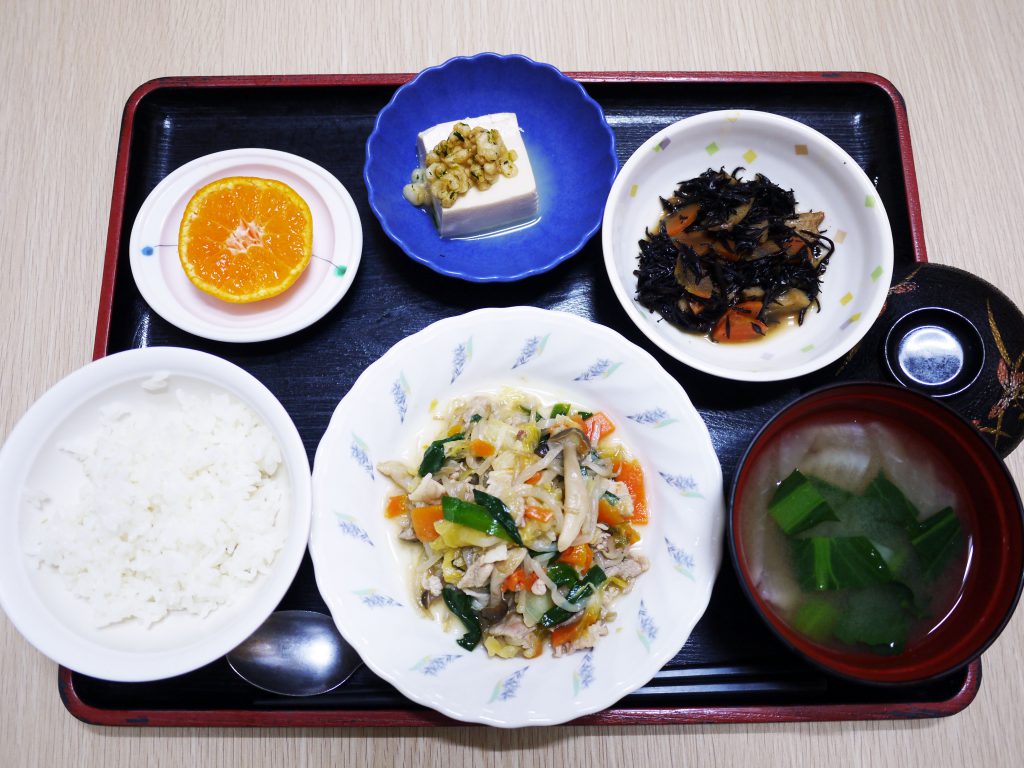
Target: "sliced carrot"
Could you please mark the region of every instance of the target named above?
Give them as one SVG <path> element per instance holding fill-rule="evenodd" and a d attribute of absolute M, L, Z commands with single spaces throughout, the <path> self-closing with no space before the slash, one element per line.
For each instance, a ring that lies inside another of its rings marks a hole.
<path fill-rule="evenodd" d="M 585 423 L 582 417 L 578 414 L 573 414 L 569 417 L 582 431 L 586 432 L 586 428 Z"/>
<path fill-rule="evenodd" d="M 607 501 L 603 497 L 599 500 L 598 511 L 598 522 L 603 523 L 609 526 L 616 526 L 622 524 L 625 520 L 625 518 L 617 507 Z"/>
<path fill-rule="evenodd" d="M 385 511 L 385 518 L 391 518 L 397 517 L 406 513 L 408 499 L 407 495 L 398 495 L 389 497 Z"/>
<path fill-rule="evenodd" d="M 526 484 L 536 485 L 541 479 L 542 475 L 542 471 L 539 471 L 526 480 Z"/>
<path fill-rule="evenodd" d="M 614 468 L 617 480 L 625 484 L 629 491 L 633 504 L 633 515 L 630 519 L 631 524 L 646 524 L 649 520 L 649 516 L 646 497 L 643 470 L 638 462 L 633 460 L 620 462 Z"/>
<path fill-rule="evenodd" d="M 470 452 L 475 456 L 481 458 L 487 457 L 493 455 L 495 451 L 495 446 L 485 440 L 477 439 L 473 439 L 470 444 Z"/>
<path fill-rule="evenodd" d="M 598 615 L 597 611 L 586 610 L 581 618 L 573 624 L 556 627 L 552 630 L 551 641 L 553 646 L 557 646 L 572 642 L 579 638 L 597 619 Z"/>
<path fill-rule="evenodd" d="M 784 244 L 787 255 L 791 256 L 795 256 L 801 253 L 807 247 L 807 243 L 803 239 L 795 235 L 786 240 Z"/>
<path fill-rule="evenodd" d="M 564 551 L 559 556 L 558 560 L 574 566 L 581 574 L 585 574 L 591 566 L 593 562 L 593 553 L 589 544 L 582 544 L 570 547 Z"/>
<path fill-rule="evenodd" d="M 763 305 L 761 301 L 747 301 L 740 303 L 725 312 L 717 322 L 712 330 L 711 335 L 712 340 L 719 342 L 738 342 L 755 340 L 764 336 L 767 329 L 766 325 L 756 318 Z"/>
<path fill-rule="evenodd" d="M 552 517 L 553 514 L 551 510 L 530 505 L 525 507 L 524 516 L 531 519 L 544 523 L 548 522 Z"/>
<path fill-rule="evenodd" d="M 739 260 L 738 254 L 730 247 L 720 242 L 716 242 L 713 246 L 713 249 L 716 255 L 720 258 L 727 261 L 734 262 Z"/>
<path fill-rule="evenodd" d="M 694 249 L 698 256 L 706 255 L 713 245 L 708 233 L 701 231 L 695 232 L 685 232 L 676 238 L 677 242 L 687 245 Z"/>
<path fill-rule="evenodd" d="M 672 215 L 672 217 L 666 221 L 666 234 L 670 237 L 677 237 L 696 221 L 699 209 L 699 205 L 694 203 L 684 207 Z"/>
<path fill-rule="evenodd" d="M 412 527 L 414 532 L 418 539 L 424 542 L 429 542 L 437 539 L 439 535 L 434 527 L 435 523 L 443 519 L 443 511 L 441 505 L 428 505 L 430 506 L 415 507 L 409 511 Z"/>
<path fill-rule="evenodd" d="M 582 630 L 578 627 L 584 619 L 579 619 L 581 620 L 567 626 L 562 626 L 556 627 L 552 630 L 551 641 L 553 646 L 558 646 L 566 644 L 576 639 Z"/>
<path fill-rule="evenodd" d="M 502 590 L 508 592 L 519 592 L 525 590 L 530 589 L 538 579 L 537 573 L 531 573 L 527 574 L 521 567 L 511 573 L 502 583 Z"/>
<path fill-rule="evenodd" d="M 462 428 L 458 425 L 454 425 L 448 429 L 447 436 L 451 437 L 462 432 Z"/>
<path fill-rule="evenodd" d="M 584 431 L 594 446 L 604 437 L 615 431 L 615 425 L 603 412 L 597 412 L 587 419 L 584 420 Z"/>

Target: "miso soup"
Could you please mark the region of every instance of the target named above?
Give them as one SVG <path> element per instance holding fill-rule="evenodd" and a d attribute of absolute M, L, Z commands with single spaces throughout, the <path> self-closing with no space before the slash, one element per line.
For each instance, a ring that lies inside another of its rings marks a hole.
<path fill-rule="evenodd" d="M 931 446 L 908 431 L 893 428 L 860 411 L 810 421 L 774 439 L 758 459 L 741 500 L 742 539 L 751 578 L 758 591 L 788 625 L 820 645 L 886 654 L 899 653 L 922 641 L 943 623 L 962 593 L 971 551 L 971 535 L 965 524 L 967 497 L 947 460 Z"/>

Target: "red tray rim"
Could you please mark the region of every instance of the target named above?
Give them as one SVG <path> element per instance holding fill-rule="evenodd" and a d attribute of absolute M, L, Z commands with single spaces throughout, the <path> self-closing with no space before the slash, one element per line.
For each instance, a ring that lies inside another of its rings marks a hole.
<path fill-rule="evenodd" d="M 770 705 L 696 706 L 653 708 L 612 708 L 571 721 L 566 726 L 678 725 L 895 720 L 945 717 L 958 713 L 969 705 L 978 693 L 981 681 L 981 663 L 976 660 L 967 667 L 964 684 L 952 698 L 939 702 L 917 703 L 913 702 L 774 706 Z M 321 710 L 298 709 L 236 710 L 112 710 L 93 707 L 79 699 L 70 670 L 61 666 L 58 678 L 58 688 L 62 702 L 73 716 L 90 725 L 120 726 L 175 727 L 423 727 L 430 726 L 459 727 L 477 725 L 454 720 L 434 711 L 425 709 Z"/>
<path fill-rule="evenodd" d="M 434 711 L 417 709 L 333 710 L 112 710 L 93 707 L 79 698 L 70 669 L 59 667 L 58 688 L 62 702 L 72 715 L 87 724 L 112 726 L 255 727 L 361 727 L 466 726 Z M 977 659 L 968 666 L 964 684 L 950 699 L 939 702 L 904 702 L 885 704 L 827 704 L 780 706 L 767 705 L 710 707 L 698 706 L 655 708 L 613 708 L 572 721 L 572 725 L 593 725 L 747 723 L 906 719 L 950 716 L 965 709 L 976 697 L 981 684 L 981 662 Z M 122 117 L 116 161 L 93 354 L 93 360 L 106 356 L 123 221 L 128 168 L 135 115 L 141 100 L 158 89 L 242 87 L 337 87 L 400 86 L 415 77 L 414 73 L 230 76 L 181 76 L 157 78 L 140 85 L 127 100 Z M 585 71 L 565 73 L 583 83 L 624 82 L 663 83 L 803 83 L 824 81 L 873 85 L 885 93 L 894 108 L 907 201 L 910 234 L 916 262 L 928 261 L 905 100 L 891 81 L 871 72 L 756 72 Z"/>

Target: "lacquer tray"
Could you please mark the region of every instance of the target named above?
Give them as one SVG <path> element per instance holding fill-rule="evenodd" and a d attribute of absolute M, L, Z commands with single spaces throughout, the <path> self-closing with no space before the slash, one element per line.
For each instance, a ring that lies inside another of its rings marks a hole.
<path fill-rule="evenodd" d="M 167 78 L 142 85 L 127 102 L 120 136 L 94 356 L 152 344 L 194 347 L 225 357 L 253 373 L 277 395 L 294 419 L 311 459 L 335 406 L 362 370 L 397 341 L 440 318 L 487 306 L 533 305 L 570 311 L 611 327 L 651 352 L 680 381 L 707 422 L 728 484 L 739 456 L 758 428 L 777 410 L 803 392 L 839 378 L 884 378 L 880 357 L 863 341 L 856 366 L 842 360 L 819 373 L 794 381 L 752 385 L 725 382 L 687 368 L 654 349 L 633 326 L 614 297 L 604 270 L 597 236 L 579 254 L 547 274 L 511 284 L 470 284 L 441 276 L 410 260 L 386 237 L 369 209 L 362 180 L 365 143 L 377 114 L 410 74 L 220 78 Z M 141 299 L 129 268 L 128 242 L 133 220 L 147 194 L 173 169 L 204 154 L 237 147 L 267 147 L 301 155 L 333 172 L 353 196 L 362 219 L 365 251 L 352 290 L 332 312 L 307 330 L 281 340 L 239 345 L 204 341 L 167 324 Z M 726 557 L 708 609 L 685 646 L 653 680 L 606 711 L 580 719 L 579 724 L 744 722 L 934 717 L 956 713 L 974 700 L 981 681 L 980 663 L 927 684 L 898 688 L 867 687 L 834 678 L 798 660 L 764 627 L 745 600 Z M 602 106 L 615 133 L 620 164 L 645 138 L 678 119 L 708 110 L 746 108 L 775 112 L 802 121 L 833 139 L 859 163 L 877 187 L 891 218 L 898 274 L 926 258 L 905 105 L 893 85 L 879 76 L 861 73 L 589 73 L 574 74 Z M 364 668 L 336 692 L 298 700 L 266 694 L 243 683 L 222 660 L 185 676 L 144 684 L 109 683 L 60 669 L 59 692 L 70 713 L 87 722 L 106 725 L 271 726 L 397 726 L 453 724 L 443 716 L 414 705 Z M 323 610 L 308 556 L 281 607 Z"/>

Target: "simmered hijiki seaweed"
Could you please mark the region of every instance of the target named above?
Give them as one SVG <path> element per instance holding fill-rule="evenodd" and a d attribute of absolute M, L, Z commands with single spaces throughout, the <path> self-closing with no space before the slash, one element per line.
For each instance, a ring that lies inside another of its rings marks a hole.
<path fill-rule="evenodd" d="M 639 242 L 637 301 L 683 330 L 708 334 L 713 341 L 730 342 L 755 340 L 791 316 L 801 325 L 808 308 L 817 306 L 821 280 L 835 245 L 821 230 L 824 212 L 797 213 L 795 196 L 758 173 L 752 180 L 741 180 L 739 167 L 731 173 L 710 169 L 697 177 L 680 183 L 672 197 L 661 200 L 663 214 L 655 232 L 647 231 L 645 239 Z"/>

